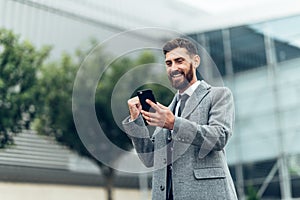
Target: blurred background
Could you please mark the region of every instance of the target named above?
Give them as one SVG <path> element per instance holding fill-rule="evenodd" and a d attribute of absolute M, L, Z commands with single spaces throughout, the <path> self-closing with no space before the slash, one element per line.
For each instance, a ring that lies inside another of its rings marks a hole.
<path fill-rule="evenodd" d="M 227 147 L 227 158 L 239 198 L 253 200 L 300 199 L 300 84 L 300 4 L 298 0 L 228 1 L 212 0 L 208 2 L 203 0 L 155 0 L 151 1 L 131 0 L 126 1 L 118 0 L 105 1 L 87 0 L 0 0 L 0 159 L 0 187 L 1 199 L 10 200 L 41 199 L 48 200 L 61 199 L 65 200 L 72 199 L 146 200 L 151 198 L 151 173 L 136 174 L 122 172 L 109 167 L 95 159 L 82 143 L 77 133 L 72 114 L 72 91 L 76 74 L 81 63 L 95 45 L 104 41 L 121 32 L 138 28 L 155 27 L 177 31 L 195 40 L 205 48 L 214 61 L 218 69 L 218 73 L 206 72 L 210 80 L 218 79 L 221 74 L 225 86 L 231 89 L 235 98 L 236 114 L 235 132 Z M 161 61 L 155 53 L 145 51 L 128 57 L 120 57 L 111 63 L 110 68 L 101 79 L 96 91 L 95 105 L 98 119 L 111 141 L 124 150 L 131 151 L 132 147 L 126 136 L 114 120 L 109 106 L 114 87 L 124 74 L 137 66 Z M 133 38 L 136 43 L 160 44 L 166 40 L 165 35 L 145 33 L 129 34 L 125 37 L 132 38 L 119 45 L 126 46 Z M 162 103 L 169 104 L 173 94 L 168 88 L 151 85 Z M 113 162 L 129 165 L 141 165 L 136 158 L 118 155 L 113 157 Z M 97 48 L 97 57 L 91 62 L 104 63 L 112 56 L 106 51 Z M 94 147 L 111 159 L 112 152 L 104 144 Z M 93 130 L 88 130 L 87 134 L 94 135 Z"/>

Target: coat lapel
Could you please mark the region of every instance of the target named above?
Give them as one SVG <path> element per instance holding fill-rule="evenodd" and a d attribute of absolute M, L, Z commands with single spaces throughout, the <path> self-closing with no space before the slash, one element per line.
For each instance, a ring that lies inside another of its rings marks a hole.
<path fill-rule="evenodd" d="M 178 94 L 179 93 L 176 93 L 172 101 L 169 106 L 168 106 L 171 111 L 173 111 L 176 104 L 177 99 L 178 97 L 177 98 Z"/>
<path fill-rule="evenodd" d="M 204 81 L 201 81 L 200 85 L 198 86 L 192 95 L 187 101 L 184 109 L 182 115 L 183 118 L 186 118 L 195 108 L 202 100 L 204 97 L 209 91 L 209 89 L 211 86 Z"/>

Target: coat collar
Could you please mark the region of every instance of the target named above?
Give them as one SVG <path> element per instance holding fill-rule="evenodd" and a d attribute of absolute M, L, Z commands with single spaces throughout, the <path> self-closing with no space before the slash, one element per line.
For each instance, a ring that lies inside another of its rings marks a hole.
<path fill-rule="evenodd" d="M 185 118 L 192 112 L 197 105 L 201 102 L 203 98 L 209 91 L 209 90 L 211 87 L 209 84 L 202 80 L 199 85 L 194 92 L 189 98 L 186 103 L 185 109 L 183 110 L 182 117 Z M 172 110 L 173 110 L 176 103 L 176 101 L 178 97 L 178 93 L 176 93 L 169 107 L 171 111 Z"/>

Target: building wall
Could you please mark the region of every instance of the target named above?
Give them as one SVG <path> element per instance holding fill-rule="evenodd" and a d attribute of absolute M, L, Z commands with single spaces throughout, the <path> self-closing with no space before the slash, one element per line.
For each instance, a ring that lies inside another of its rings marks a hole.
<path fill-rule="evenodd" d="M 87 43 L 89 38 L 92 37 L 96 38 L 101 42 L 101 38 L 105 38 L 116 32 L 112 29 L 98 24 L 90 24 L 79 19 L 81 18 L 73 18 L 63 13 L 63 11 L 59 12 L 51 9 L 35 7 L 29 4 L 18 2 L 20 1 L 2 0 L 0 3 L 0 27 L 12 30 L 17 34 L 19 34 L 23 40 L 26 39 L 32 42 L 37 46 L 40 47 L 44 45 L 51 45 L 53 48 L 51 56 L 54 59 L 59 58 L 62 52 L 74 53 L 75 49 L 84 43 Z M 54 6 L 55 2 L 53 2 Z"/>

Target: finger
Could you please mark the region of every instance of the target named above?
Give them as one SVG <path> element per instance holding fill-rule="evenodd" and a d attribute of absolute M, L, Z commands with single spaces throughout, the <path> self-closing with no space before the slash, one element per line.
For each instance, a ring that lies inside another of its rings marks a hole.
<path fill-rule="evenodd" d="M 149 112 L 142 110 L 141 112 L 143 116 L 145 116 L 151 118 L 156 118 L 156 113 L 150 112 Z"/>
<path fill-rule="evenodd" d="M 157 120 L 156 120 L 153 118 L 150 118 L 146 119 L 146 121 L 149 125 L 154 126 L 158 126 L 158 124 Z"/>
<path fill-rule="evenodd" d="M 146 99 L 146 101 L 154 110 L 158 111 L 159 110 L 159 106 L 155 103 L 148 99 Z"/>
<path fill-rule="evenodd" d="M 135 108 L 133 109 L 138 108 L 140 111 L 141 109 L 140 110 L 141 106 L 139 99 L 134 98 L 129 100 L 128 99 L 128 104 L 129 108 Z"/>
<path fill-rule="evenodd" d="M 147 113 L 148 112 L 146 112 L 143 110 L 141 110 L 141 112 L 142 116 L 146 119 L 148 117 L 149 117 Z"/>
<path fill-rule="evenodd" d="M 158 102 L 157 103 L 158 107 L 162 109 L 166 109 L 169 108 L 165 106 Z"/>
<path fill-rule="evenodd" d="M 148 124 L 154 124 L 155 123 L 155 119 L 148 116 L 143 116 L 145 120 L 146 120 Z"/>
<path fill-rule="evenodd" d="M 128 105 L 131 118 L 132 119 L 133 119 L 137 118 L 141 110 L 141 107 L 138 97 L 134 97 L 128 100 Z"/>
<path fill-rule="evenodd" d="M 139 104 L 140 102 L 138 97 L 134 97 L 128 100 L 130 101 L 127 102 L 134 104 Z"/>
<path fill-rule="evenodd" d="M 163 127 L 163 126 L 160 122 L 156 121 L 155 122 L 152 118 L 149 122 L 149 120 L 146 120 L 148 124 L 148 125 L 158 127 Z"/>
<path fill-rule="evenodd" d="M 159 122 L 160 121 L 156 118 L 154 118 L 147 116 L 144 117 L 148 124 L 152 126 L 158 126 Z"/>
<path fill-rule="evenodd" d="M 147 120 L 145 121 L 149 124 L 148 125 L 152 126 L 156 126 L 155 123 L 150 122 L 152 121 L 147 121 Z"/>
<path fill-rule="evenodd" d="M 147 121 L 151 121 L 151 117 L 145 113 L 144 112 L 142 109 L 141 114 L 142 112 L 142 117 Z"/>

